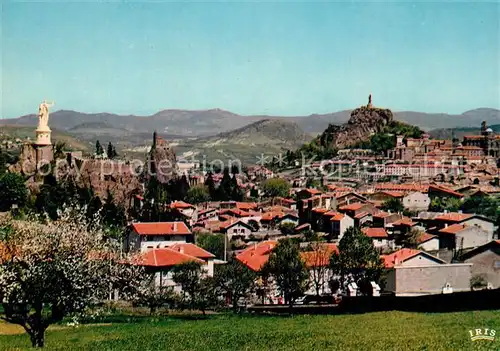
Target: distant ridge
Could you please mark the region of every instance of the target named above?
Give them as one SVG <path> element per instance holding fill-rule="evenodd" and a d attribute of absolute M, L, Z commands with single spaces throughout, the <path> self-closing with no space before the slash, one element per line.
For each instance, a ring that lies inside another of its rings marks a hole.
<path fill-rule="evenodd" d="M 103 123 L 114 128 L 125 130 L 134 133 L 152 133 L 155 129 L 160 133 L 191 137 L 208 136 L 240 128 L 244 126 L 263 119 L 279 119 L 297 123 L 299 127 L 307 133 L 316 134 L 322 132 L 330 124 L 341 124 L 347 122 L 352 111 L 348 110 L 325 114 L 314 114 L 307 116 L 286 117 L 261 115 L 255 116 L 243 116 L 221 109 L 199 110 L 164 110 L 149 116 L 121 115 L 109 113 L 100 113 L 90 114 L 74 111 L 62 110 L 51 113 L 50 127 L 67 131 L 77 126 L 88 123 Z M 464 127 L 476 127 L 480 125 L 481 121 L 485 120 L 491 125 L 500 123 L 500 110 L 488 108 L 479 108 L 457 115 L 438 113 L 425 113 L 409 111 L 394 112 L 394 119 L 414 125 L 426 130 L 441 128 Z M 37 126 L 37 116 L 32 114 L 17 118 L 4 120 L 4 123 L 12 125 L 26 125 Z"/>

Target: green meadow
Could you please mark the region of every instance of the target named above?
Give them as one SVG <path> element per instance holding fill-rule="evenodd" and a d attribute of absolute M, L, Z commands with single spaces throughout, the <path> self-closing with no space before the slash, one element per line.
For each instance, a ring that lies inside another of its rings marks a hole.
<path fill-rule="evenodd" d="M 500 334 L 495 341 L 471 341 L 468 330 L 479 328 L 495 329 L 500 333 L 500 311 L 473 311 L 469 312 L 431 314 L 427 313 L 383 312 L 351 315 L 256 316 L 247 315 L 237 316 L 228 314 L 212 315 L 204 319 L 193 319 L 185 316 L 147 317 L 129 317 L 125 316 L 107 317 L 95 324 L 81 324 L 75 328 L 62 324 L 50 327 L 46 336 L 46 350 L 53 350 L 254 350 L 433 350 L 500 350 Z M 0 350 L 25 350 L 31 348 L 28 336 L 15 326 L 0 322 Z"/>

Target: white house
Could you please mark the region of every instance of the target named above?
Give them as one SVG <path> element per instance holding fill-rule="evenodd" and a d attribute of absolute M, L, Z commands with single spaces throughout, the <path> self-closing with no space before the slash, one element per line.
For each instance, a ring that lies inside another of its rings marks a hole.
<path fill-rule="evenodd" d="M 183 201 L 175 201 L 170 204 L 171 209 L 172 209 L 178 212 L 182 215 L 188 220 L 191 225 L 195 223 L 198 219 L 198 209 L 194 205 L 187 203 Z"/>
<path fill-rule="evenodd" d="M 227 221 L 228 223 L 223 222 L 221 226 L 221 232 L 226 234 L 231 237 L 234 236 L 242 236 L 246 238 L 248 238 L 252 232 L 252 227 L 243 221 L 241 220 L 237 220 L 233 221 Z"/>
<path fill-rule="evenodd" d="M 344 234 L 347 229 L 354 226 L 354 219 L 352 218 L 348 215 L 343 213 L 337 212 L 330 218 L 331 228 L 331 232 L 333 236 L 339 240 L 342 239 L 342 238 Z"/>
<path fill-rule="evenodd" d="M 154 274 L 155 278 L 155 285 L 161 287 L 172 287 L 177 293 L 183 289 L 173 281 L 172 267 L 189 262 L 196 262 L 202 265 L 203 274 L 209 276 L 213 276 L 214 269 L 213 266 L 213 260 L 215 256 L 193 244 L 178 244 L 170 248 L 150 249 L 140 254 L 136 259 L 135 264 L 143 266 L 148 274 Z"/>
<path fill-rule="evenodd" d="M 493 240 L 493 232 L 489 232 L 485 230 L 477 224 L 473 225 L 464 224 L 467 222 L 462 222 L 464 223 L 450 225 L 446 224 L 444 228 L 439 231 L 440 239 L 440 248 L 457 249 L 468 249 L 473 248 L 487 244 Z"/>
<path fill-rule="evenodd" d="M 131 225 L 131 229 L 126 240 L 126 249 L 145 251 L 156 248 L 163 248 L 171 246 L 175 244 L 185 243 L 192 240 L 192 234 L 190 230 L 184 222 L 145 222 L 141 223 L 135 223 Z"/>
<path fill-rule="evenodd" d="M 412 192 L 403 197 L 403 198 L 402 202 L 404 207 L 409 210 L 414 211 L 427 211 L 429 207 L 430 203 L 430 199 L 428 195 L 428 194 L 420 192 Z"/>
<path fill-rule="evenodd" d="M 425 251 L 438 251 L 439 249 L 439 236 L 426 233 L 424 233 L 419 237 L 418 242 L 418 248 Z"/>
<path fill-rule="evenodd" d="M 393 247 L 393 240 L 391 240 L 387 232 L 384 228 L 363 228 L 362 231 L 364 234 L 372 239 L 374 247 L 377 248 L 388 248 Z"/>

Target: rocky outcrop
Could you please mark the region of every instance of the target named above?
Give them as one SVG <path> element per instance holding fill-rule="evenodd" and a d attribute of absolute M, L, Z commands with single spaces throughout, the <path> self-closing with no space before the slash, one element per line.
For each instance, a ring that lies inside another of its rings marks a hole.
<path fill-rule="evenodd" d="M 17 163 L 10 166 L 9 169 L 10 172 L 20 173 L 27 176 L 35 174 L 37 163 L 36 154 L 36 150 L 32 143 L 26 143 L 21 146 L 21 151 L 19 157 L 19 159 Z"/>
<path fill-rule="evenodd" d="M 153 145 L 150 152 L 148 163 L 149 165 L 146 176 L 148 178 L 154 175 L 156 175 L 158 181 L 163 184 L 166 184 L 177 177 L 178 173 L 178 169 L 176 155 L 174 151 L 170 146 L 167 141 L 160 137 L 159 137 L 155 131 L 153 138 Z"/>
<path fill-rule="evenodd" d="M 370 136 L 383 130 L 383 128 L 393 120 L 393 115 L 390 109 L 386 109 L 376 108 L 368 106 L 362 106 L 352 111 L 348 122 L 342 125 L 330 125 L 322 134 L 318 140 L 322 145 L 326 146 L 327 145 L 339 149 L 347 148 L 368 140 Z"/>
<path fill-rule="evenodd" d="M 74 163 L 71 170 L 71 175 L 75 177 L 76 184 L 81 187 L 91 188 L 97 196 L 104 200 L 107 196 L 108 192 L 112 195 L 115 202 L 127 208 L 133 196 L 142 192 L 142 185 L 140 181 L 140 170 L 132 163 L 120 161 L 105 160 L 77 159 Z"/>

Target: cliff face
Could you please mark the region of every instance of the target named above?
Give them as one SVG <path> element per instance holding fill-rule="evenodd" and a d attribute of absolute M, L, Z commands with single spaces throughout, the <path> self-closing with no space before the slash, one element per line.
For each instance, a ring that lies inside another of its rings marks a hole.
<path fill-rule="evenodd" d="M 385 109 L 363 106 L 352 111 L 349 121 L 342 125 L 330 125 L 322 134 L 319 139 L 322 145 L 327 145 L 339 149 L 347 148 L 369 139 L 372 134 L 379 132 L 389 123 L 393 120 L 393 114 L 389 109 Z"/>
<path fill-rule="evenodd" d="M 33 175 L 36 170 L 36 150 L 34 146 L 30 143 L 26 143 L 21 146 L 21 151 L 18 162 L 10 166 L 9 169 L 10 172 L 20 173 L 23 175 Z"/>
<path fill-rule="evenodd" d="M 158 181 L 163 184 L 167 184 L 171 180 L 177 177 L 178 169 L 176 157 L 175 153 L 166 140 L 159 137 L 154 132 L 154 141 L 149 157 L 149 166 L 147 170 L 148 174 L 145 177 L 149 177 L 155 173 Z"/>

